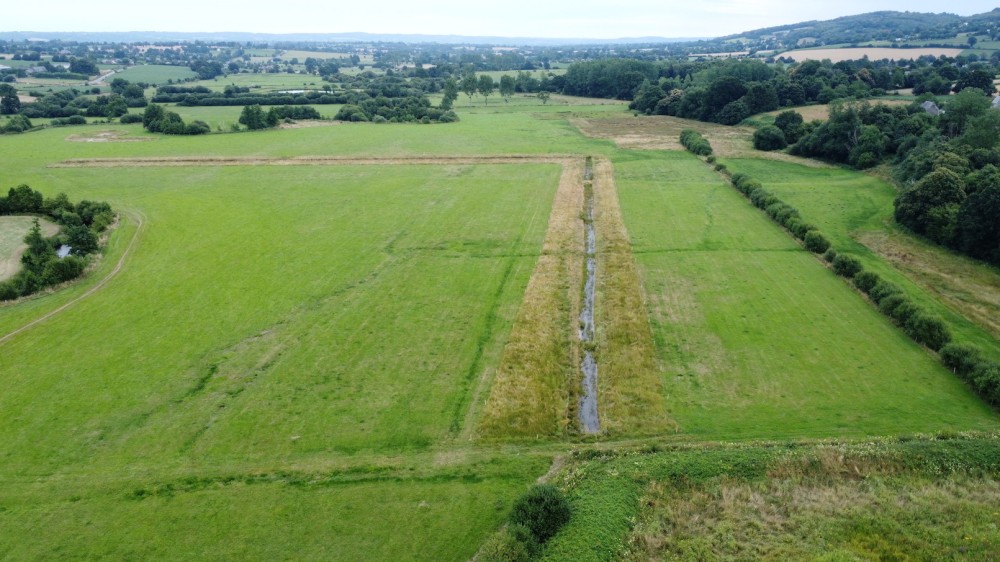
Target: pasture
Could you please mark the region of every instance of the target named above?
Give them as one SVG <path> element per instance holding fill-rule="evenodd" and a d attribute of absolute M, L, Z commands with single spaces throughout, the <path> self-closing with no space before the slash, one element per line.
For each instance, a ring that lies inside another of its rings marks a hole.
<path fill-rule="evenodd" d="M 1000 309 L 1000 275 L 992 268 L 920 243 L 910 237 L 901 235 L 891 222 L 895 189 L 880 179 L 835 168 L 809 168 L 791 163 L 743 159 L 733 159 L 726 162 L 732 169 L 761 179 L 767 189 L 800 211 L 807 221 L 817 225 L 839 251 L 856 255 L 865 266 L 904 288 L 911 297 L 946 320 L 958 339 L 974 343 L 990 355 L 1000 359 L 1000 329 L 996 319 Z"/>
<path fill-rule="evenodd" d="M 140 82 L 155 85 L 166 85 L 168 80 L 181 81 L 198 75 L 185 66 L 155 65 L 140 65 L 129 67 L 116 73 L 112 78 L 121 78 L 134 83 Z"/>
<path fill-rule="evenodd" d="M 637 441 L 711 451 L 710 441 L 874 436 L 919 432 L 996 430 L 999 418 L 956 379 L 694 156 L 674 150 L 677 129 L 689 122 L 632 117 L 618 101 L 555 97 L 546 105 L 527 97 L 468 106 L 463 93 L 456 104 L 461 121 L 449 124 L 344 124 L 186 137 L 149 134 L 138 125 L 96 124 L 0 136 L 0 152 L 17 155 L 0 168 L 0 188 L 26 183 L 46 194 L 110 201 L 123 219 L 90 275 L 60 291 L 0 307 L 0 338 L 42 317 L 44 321 L 0 342 L 0 558 L 275 558 L 468 560 L 502 521 L 515 498 L 543 474 L 568 490 L 580 517 L 547 555 L 557 560 L 576 536 L 607 560 L 630 532 L 643 490 L 622 471 L 596 480 L 552 460 L 592 441 L 612 450 Z M 596 337 L 603 433 L 584 437 L 575 426 L 583 245 L 582 201 L 588 188 L 594 197 L 597 240 Z M 850 191 L 839 219 L 833 189 L 813 206 L 787 198 L 839 243 L 851 243 L 854 222 L 878 221 L 888 194 L 861 174 L 814 176 L 810 168 L 730 158 L 732 168 L 762 166 L 793 185 L 826 181 Z M 239 117 L 239 107 L 176 108 L 185 117 L 223 126 Z M 749 152 L 747 128 L 714 130 L 733 156 Z M 304 77 L 278 77 L 261 87 L 285 89 Z M 236 75 L 210 82 L 220 88 L 233 79 L 270 80 L 269 75 Z M 638 144 L 621 143 L 631 126 L 643 136 Z M 583 180 L 584 157 L 593 160 L 593 179 Z M 542 419 L 524 432 L 511 420 Z M 597 505 L 613 508 L 594 518 L 586 510 Z"/>
<path fill-rule="evenodd" d="M 633 156 L 615 165 L 625 221 L 644 286 L 663 376 L 667 408 L 681 432 L 712 440 L 740 437 L 793 438 L 839 435 L 855 436 L 960 429 L 986 429 L 996 427 L 996 416 L 956 379 L 783 231 L 755 209 L 698 159 L 685 153 L 658 153 L 644 157 Z"/>

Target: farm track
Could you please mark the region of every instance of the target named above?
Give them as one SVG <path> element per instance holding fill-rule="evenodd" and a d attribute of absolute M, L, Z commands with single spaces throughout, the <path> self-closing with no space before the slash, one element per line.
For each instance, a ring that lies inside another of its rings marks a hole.
<path fill-rule="evenodd" d="M 129 158 L 94 158 L 70 159 L 49 165 L 53 168 L 105 168 L 138 167 L 245 166 L 340 165 L 433 165 L 450 164 L 465 165 L 533 163 L 553 163 L 565 165 L 575 157 L 568 155 L 552 155 L 548 156 L 528 155 L 507 155 L 503 156 L 424 156 L 381 158 L 334 157 L 316 156 L 284 158 L 234 157 L 151 157 Z"/>
<path fill-rule="evenodd" d="M 81 295 L 23 326 L 0 337 L 0 345 L 35 326 L 59 314 L 92 295 L 101 289 L 120 272 L 124 265 L 125 260 L 129 257 L 138 239 L 144 224 L 144 215 L 139 211 L 129 211 L 132 219 L 136 221 L 136 230 L 124 251 L 113 269 L 96 284 Z"/>

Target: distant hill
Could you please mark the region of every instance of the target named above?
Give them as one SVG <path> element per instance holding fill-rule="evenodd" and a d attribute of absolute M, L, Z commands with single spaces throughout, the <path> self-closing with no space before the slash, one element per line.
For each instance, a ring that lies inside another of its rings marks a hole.
<path fill-rule="evenodd" d="M 997 33 L 1000 22 L 1000 7 L 987 13 L 964 17 L 948 13 L 930 13 L 883 11 L 843 17 L 824 21 L 810 21 L 787 25 L 765 28 L 719 38 L 721 40 L 743 40 L 755 42 L 771 40 L 776 42 L 775 47 L 792 48 L 806 44 L 828 45 L 861 43 L 872 41 L 882 41 L 897 42 L 942 40 L 955 38 L 959 33 Z"/>
<path fill-rule="evenodd" d="M 400 34 L 383 34 L 356 32 L 342 33 L 308 33 L 278 34 L 235 32 L 167 32 L 145 31 L 119 32 L 53 32 L 14 31 L 0 33 L 0 40 L 63 40 L 67 41 L 127 43 L 140 42 L 174 42 L 191 41 L 224 42 L 364 42 L 463 44 L 526 46 L 581 45 L 646 44 L 659 44 L 692 41 L 699 38 L 640 37 L 608 39 L 580 38 L 542 38 L 483 36 Z"/>

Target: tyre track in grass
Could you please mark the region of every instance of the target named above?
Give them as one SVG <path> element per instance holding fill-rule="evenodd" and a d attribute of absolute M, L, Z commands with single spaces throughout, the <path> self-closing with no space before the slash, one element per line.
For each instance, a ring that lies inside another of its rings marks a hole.
<path fill-rule="evenodd" d="M 145 216 L 139 210 L 125 211 L 136 224 L 136 230 L 124 251 L 113 269 L 95 285 L 79 296 L 38 318 L 29 322 L 21 327 L 10 332 L 0 338 L 0 346 L 16 336 L 49 319 L 61 313 L 94 294 L 101 289 L 122 270 L 125 261 L 131 253 L 143 229 Z"/>

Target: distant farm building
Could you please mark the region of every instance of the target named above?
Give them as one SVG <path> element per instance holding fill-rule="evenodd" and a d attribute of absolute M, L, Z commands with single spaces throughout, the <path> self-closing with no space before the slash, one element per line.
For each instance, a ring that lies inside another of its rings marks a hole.
<path fill-rule="evenodd" d="M 925 111 L 927 113 L 933 116 L 938 116 L 944 112 L 937 106 L 937 104 L 931 101 L 926 101 L 920 105 Z"/>

